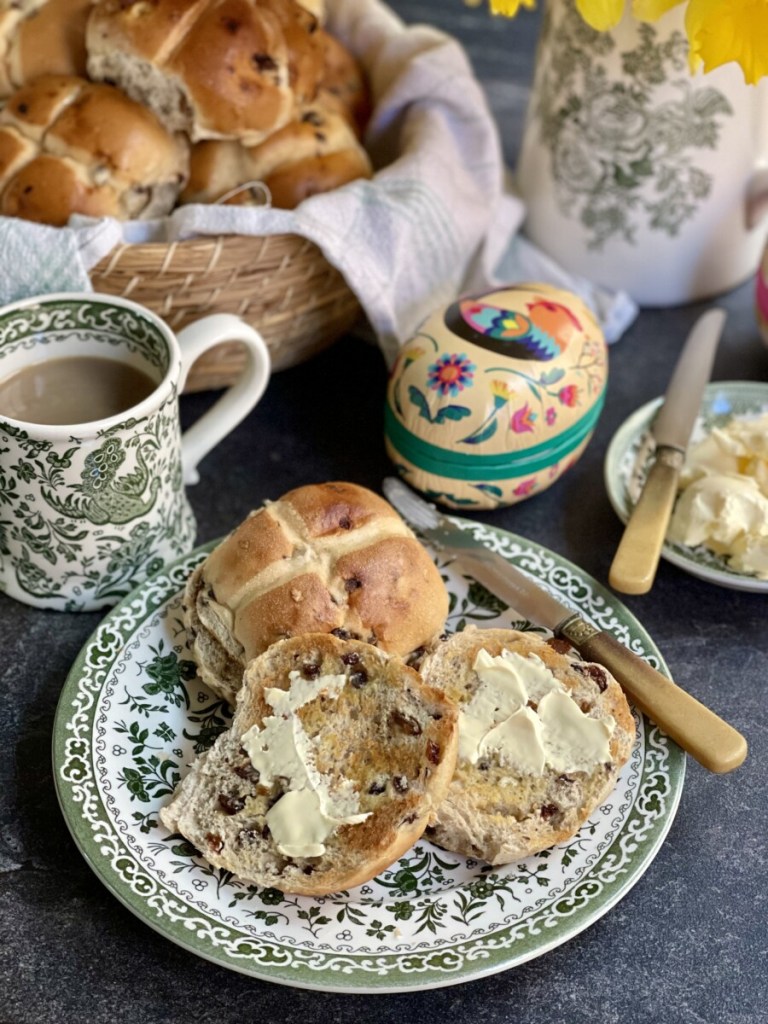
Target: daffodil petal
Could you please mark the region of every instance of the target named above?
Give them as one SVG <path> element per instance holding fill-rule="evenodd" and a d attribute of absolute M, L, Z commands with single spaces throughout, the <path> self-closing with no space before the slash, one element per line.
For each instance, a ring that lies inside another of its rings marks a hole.
<path fill-rule="evenodd" d="M 583 19 L 593 28 L 599 31 L 604 31 L 615 27 L 621 19 L 624 10 L 625 0 L 576 0 L 576 6 Z"/>
<path fill-rule="evenodd" d="M 685 0 L 633 0 L 632 9 L 634 16 L 639 20 L 649 22 L 654 22 L 669 10 L 681 4 Z"/>
<path fill-rule="evenodd" d="M 490 0 L 490 9 L 492 14 L 513 17 L 517 14 L 521 6 L 531 9 L 535 8 L 535 0 Z"/>
<path fill-rule="evenodd" d="M 766 43 L 766 25 L 768 21 L 768 0 L 689 0 L 685 17 L 686 31 L 689 39 L 691 68 L 695 68 L 701 64 L 706 72 L 732 61 L 738 62 L 743 71 L 745 80 L 748 84 L 754 84 L 762 77 L 768 74 L 768 47 Z"/>

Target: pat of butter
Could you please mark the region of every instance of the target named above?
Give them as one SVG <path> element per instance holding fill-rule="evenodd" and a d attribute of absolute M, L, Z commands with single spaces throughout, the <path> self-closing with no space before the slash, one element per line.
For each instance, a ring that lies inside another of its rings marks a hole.
<path fill-rule="evenodd" d="M 670 522 L 668 538 L 671 542 L 693 547 L 702 545 L 727 559 L 729 566 L 735 570 L 768 579 L 768 414 L 754 419 L 733 419 L 724 428 L 715 428 L 702 442 L 690 448 L 681 477 L 682 488 Z"/>
<path fill-rule="evenodd" d="M 727 553 L 730 547 L 742 536 L 768 536 L 768 497 L 763 495 L 754 478 L 714 474 L 699 478 L 684 490 L 676 506 L 669 532 L 670 539 L 691 546 L 705 544 L 722 553 Z"/>
<path fill-rule="evenodd" d="M 350 815 L 343 818 L 335 818 L 328 815 L 323 808 L 320 796 L 315 790 L 302 789 L 286 792 L 266 814 L 266 822 L 279 851 L 290 857 L 318 857 L 325 853 L 324 841 L 340 824 L 355 824 L 365 820 L 369 814 Z"/>
<path fill-rule="evenodd" d="M 550 692 L 542 700 L 537 711 L 542 725 L 543 742 L 547 763 L 558 772 L 589 771 L 597 764 L 609 762 L 611 758 L 609 740 L 616 725 L 612 718 L 600 720 L 589 718 L 566 693 Z"/>
<path fill-rule="evenodd" d="M 242 735 L 241 743 L 264 785 L 270 786 L 276 778 L 287 782 L 287 791 L 267 813 L 266 820 L 278 849 L 288 857 L 320 857 L 325 851 L 324 841 L 340 824 L 358 824 L 370 815 L 358 813 L 358 797 L 351 782 L 347 781 L 331 790 L 329 779 L 317 770 L 313 743 L 304 730 L 296 711 L 321 695 L 337 699 L 347 680 L 345 675 L 325 675 L 309 681 L 296 672 L 291 672 L 289 689 L 266 688 L 263 695 L 275 714 L 264 719 L 262 729 L 254 725 Z"/>
<path fill-rule="evenodd" d="M 480 649 L 473 666 L 481 679 L 481 684 L 468 704 L 463 708 L 459 718 L 459 758 L 475 763 L 479 756 L 480 743 L 488 730 L 527 703 L 527 693 L 524 682 L 512 664 L 501 656 L 494 658 L 485 651 Z"/>
<path fill-rule="evenodd" d="M 528 707 L 521 707 L 504 721 L 487 732 L 480 745 L 480 754 L 493 751 L 498 752 L 505 765 L 523 774 L 541 775 L 545 767 L 545 750 L 542 732 L 542 724 L 537 714 Z"/>
<path fill-rule="evenodd" d="M 504 650 L 500 656 L 493 657 L 481 649 L 472 666 L 481 681 L 471 701 L 461 709 L 459 720 L 459 759 L 474 764 L 484 755 L 494 753 L 504 765 L 522 774 L 541 775 L 547 765 L 560 771 L 587 770 L 610 759 L 609 741 L 615 726 L 613 719 L 595 720 L 584 714 L 561 683 L 536 655 L 526 657 Z"/>

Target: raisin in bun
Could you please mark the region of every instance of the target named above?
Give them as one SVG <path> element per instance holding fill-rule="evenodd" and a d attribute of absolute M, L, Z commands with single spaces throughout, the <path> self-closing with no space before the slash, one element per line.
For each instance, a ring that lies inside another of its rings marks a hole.
<path fill-rule="evenodd" d="M 442 631 L 448 608 L 448 596 L 439 572 L 427 552 L 391 506 L 378 495 L 355 484 L 341 482 L 310 485 L 296 489 L 253 513 L 214 549 L 190 577 L 184 599 L 186 624 L 193 638 L 192 650 L 202 678 L 218 694 L 233 703 L 247 662 L 279 639 L 306 633 L 340 631 L 372 643 L 389 653 L 404 656 L 432 641 Z"/>
<path fill-rule="evenodd" d="M 115 217 L 121 220 L 164 216 L 173 207 L 188 175 L 188 143 L 181 137 L 168 134 L 151 112 L 136 103 L 114 87 L 70 76 L 43 76 L 14 92 L 0 113 L 0 213 L 59 226 L 67 223 L 71 214 Z"/>
<path fill-rule="evenodd" d="M 236 141 L 203 141 L 194 145 L 191 152 L 189 181 L 180 198 L 182 203 L 210 203 L 222 201 L 236 205 L 261 204 L 265 199 L 260 185 L 267 189 L 272 206 L 283 209 L 293 209 L 309 196 L 330 191 L 359 178 L 371 178 L 372 170 L 369 158 L 346 119 L 338 114 L 314 106 L 305 109 L 297 120 L 278 130 L 257 146 L 247 147 Z"/>
<path fill-rule="evenodd" d="M 86 40 L 90 78 L 114 82 L 129 95 L 150 107 L 170 131 L 185 131 L 193 141 L 209 138 L 234 138 L 252 146 L 292 119 L 296 105 L 313 98 L 322 70 L 322 50 L 315 38 L 317 18 L 294 0 L 124 0 L 99 0 L 89 19 Z"/>
<path fill-rule="evenodd" d="M 198 758 L 160 815 L 163 824 L 192 843 L 212 865 L 231 871 L 245 882 L 305 895 L 323 895 L 364 883 L 395 861 L 418 840 L 450 782 L 456 756 L 456 708 L 424 684 L 418 674 L 400 661 L 365 643 L 316 634 L 281 641 L 249 664 L 230 730 L 219 736 L 211 750 Z"/>
<path fill-rule="evenodd" d="M 629 757 L 634 739 L 634 720 L 620 685 L 602 666 L 581 661 L 573 654 L 560 652 L 535 633 L 471 627 L 436 645 L 420 665 L 423 679 L 459 705 L 459 752 L 455 775 L 428 837 L 448 850 L 498 865 L 517 860 L 570 838 L 614 788 L 621 767 Z"/>
<path fill-rule="evenodd" d="M 85 35 L 87 19 L 94 0 L 1 0 L 0 5 L 0 99 L 5 99 L 21 86 L 42 74 L 85 75 L 86 65 Z"/>

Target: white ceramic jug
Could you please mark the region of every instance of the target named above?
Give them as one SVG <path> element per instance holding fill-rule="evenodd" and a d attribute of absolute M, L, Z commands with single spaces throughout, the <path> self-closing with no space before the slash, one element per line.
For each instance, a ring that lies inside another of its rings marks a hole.
<path fill-rule="evenodd" d="M 598 33 L 585 25 L 571 0 L 547 0 L 532 92 L 516 178 L 527 212 L 525 231 L 531 239 L 569 271 L 576 272 L 604 286 L 625 290 L 642 305 L 668 306 L 726 292 L 756 272 L 766 235 L 768 204 L 768 81 L 748 87 L 738 66 L 732 63 L 707 74 L 690 74 L 682 7 L 674 8 L 653 24 L 642 24 L 628 14 L 612 32 Z"/>

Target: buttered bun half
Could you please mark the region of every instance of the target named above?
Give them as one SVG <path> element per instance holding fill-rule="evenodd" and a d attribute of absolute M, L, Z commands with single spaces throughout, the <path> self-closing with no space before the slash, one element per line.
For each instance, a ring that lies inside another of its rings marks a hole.
<path fill-rule="evenodd" d="M 248 666 L 231 729 L 219 736 L 210 751 L 200 755 L 159 817 L 167 828 L 189 840 L 213 866 L 230 870 L 245 882 L 316 897 L 362 884 L 392 864 L 418 840 L 449 785 L 456 759 L 456 709 L 401 661 L 363 642 L 339 639 L 325 634 L 307 634 L 276 643 Z"/>
<path fill-rule="evenodd" d="M 203 680 L 218 694 L 232 703 L 240 687 L 246 664 L 278 640 L 307 633 L 333 633 L 362 640 L 403 658 L 435 640 L 442 631 L 448 611 L 448 595 L 441 576 L 428 553 L 390 504 L 372 491 L 350 482 L 329 482 L 300 487 L 255 511 L 215 548 L 189 578 L 184 598 L 185 620 L 191 639 L 191 649 Z"/>
<path fill-rule="evenodd" d="M 635 733 L 634 720 L 620 685 L 605 668 L 560 651 L 536 633 L 470 627 L 437 644 L 420 665 L 424 680 L 459 706 L 459 748 L 456 773 L 427 836 L 450 851 L 497 865 L 515 861 L 569 839 L 614 789 L 620 770 L 631 754 Z"/>

